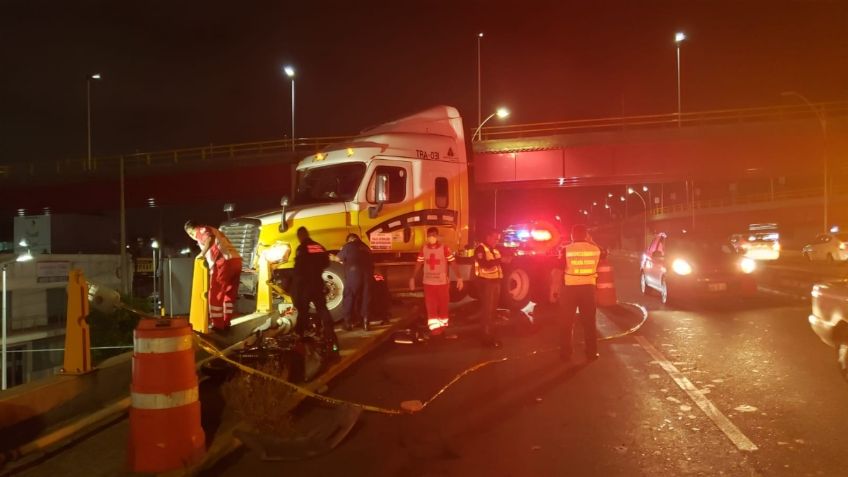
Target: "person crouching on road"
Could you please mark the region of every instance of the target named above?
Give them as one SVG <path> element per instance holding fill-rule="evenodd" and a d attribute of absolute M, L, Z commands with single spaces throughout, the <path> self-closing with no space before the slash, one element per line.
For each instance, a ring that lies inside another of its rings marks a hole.
<path fill-rule="evenodd" d="M 450 280 L 450 273 L 451 269 L 457 278 L 457 287 L 460 291 L 463 287 L 463 280 L 459 277 L 454 253 L 446 246 L 440 243 L 439 232 L 435 226 L 427 229 L 427 242 L 417 256 L 417 262 L 409 282 L 410 290 L 415 290 L 415 280 L 419 272 L 423 269 L 423 280 L 425 304 L 428 318 L 427 323 L 428 328 L 433 335 L 440 335 L 449 324 Z"/>
<path fill-rule="evenodd" d="M 189 236 L 198 243 L 201 250 L 196 259 L 205 258 L 209 267 L 210 277 L 208 297 L 209 313 L 212 328 L 216 330 L 225 330 L 229 328 L 231 320 L 234 314 L 234 306 L 238 296 L 239 281 L 242 268 L 242 260 L 239 253 L 223 233 L 214 227 L 196 224 L 192 221 L 187 221 L 184 225 L 184 229 Z"/>
<path fill-rule="evenodd" d="M 480 301 L 480 320 L 482 328 L 484 346 L 500 348 L 502 345 L 495 332 L 495 325 L 497 309 L 501 293 L 501 283 L 504 277 L 502 263 L 510 259 L 503 256 L 497 246 L 500 239 L 500 231 L 492 230 L 486 233 L 484 240 L 475 250 L 475 274 L 477 278 L 478 290 Z"/>
<path fill-rule="evenodd" d="M 324 339 L 332 346 L 334 352 L 338 353 L 338 341 L 334 329 L 334 324 L 327 307 L 324 286 L 323 272 L 329 265 L 329 254 L 323 246 L 311 239 L 308 230 L 304 227 L 299 227 L 297 231 L 297 237 L 300 243 L 296 250 L 293 272 L 294 280 L 292 297 L 294 307 L 298 313 L 294 331 L 300 336 L 304 336 L 308 321 L 310 302 L 314 307 L 322 325 Z"/>
<path fill-rule="evenodd" d="M 578 308 L 583 329 L 586 359 L 593 360 L 597 358 L 596 301 L 595 295 L 596 291 L 597 269 L 601 254 L 600 248 L 592 242 L 588 234 L 586 226 L 582 224 L 577 224 L 572 227 L 571 236 L 572 242 L 565 246 L 562 252 L 563 265 L 564 269 L 562 292 L 560 296 L 564 314 L 564 330 L 561 348 L 561 357 L 566 361 L 570 360 L 573 349 L 573 330 Z M 552 290 L 552 302 L 556 291 Z"/>
<path fill-rule="evenodd" d="M 371 296 L 371 283 L 373 279 L 373 260 L 370 249 L 360 238 L 357 234 L 350 233 L 347 237 L 346 243 L 337 255 L 330 258 L 340 262 L 344 265 L 345 277 L 342 308 L 344 326 L 345 330 L 351 330 L 357 314 L 362 321 L 364 330 L 368 330 L 369 311 Z"/>

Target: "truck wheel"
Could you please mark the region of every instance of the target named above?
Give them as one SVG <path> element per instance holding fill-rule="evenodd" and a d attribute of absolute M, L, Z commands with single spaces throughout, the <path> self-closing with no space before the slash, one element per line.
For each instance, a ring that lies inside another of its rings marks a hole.
<path fill-rule="evenodd" d="M 525 268 L 519 266 L 506 270 L 505 278 L 502 287 L 502 300 L 509 309 L 520 309 L 526 306 L 530 300 L 532 286 L 530 272 Z"/>
<path fill-rule="evenodd" d="M 845 380 L 848 381 L 848 344 L 844 343 L 840 343 L 837 347 L 837 361 L 839 368 L 840 372 Z"/>
<path fill-rule="evenodd" d="M 342 318 L 342 304 L 344 288 L 344 274 L 343 265 L 336 263 L 331 263 L 329 267 L 323 272 L 324 284 L 324 290 L 326 298 L 327 307 L 334 322 L 339 322 Z"/>

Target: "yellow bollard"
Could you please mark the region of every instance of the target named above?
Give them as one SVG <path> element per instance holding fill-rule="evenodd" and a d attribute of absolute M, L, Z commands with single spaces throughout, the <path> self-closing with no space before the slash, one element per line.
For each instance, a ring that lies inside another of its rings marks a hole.
<path fill-rule="evenodd" d="M 207 333 L 209 328 L 208 312 L 209 271 L 203 258 L 197 258 L 194 263 L 191 293 L 190 318 L 192 329 L 201 333 Z"/>
<path fill-rule="evenodd" d="M 67 288 L 67 315 L 64 358 L 62 374 L 83 374 L 92 371 L 90 344 L 90 331 L 87 319 L 89 312 L 88 285 L 81 270 L 75 269 L 69 273 L 69 282 Z"/>

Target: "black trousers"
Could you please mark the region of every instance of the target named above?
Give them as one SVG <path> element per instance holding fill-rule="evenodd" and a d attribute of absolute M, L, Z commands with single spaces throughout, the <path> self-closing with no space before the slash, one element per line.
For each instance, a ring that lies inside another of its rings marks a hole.
<path fill-rule="evenodd" d="M 562 348 L 562 355 L 570 356 L 573 349 L 573 329 L 578 316 L 577 310 L 579 309 L 579 316 L 583 329 L 585 344 L 585 351 L 587 355 L 594 355 L 597 351 L 596 307 L 595 294 L 597 288 L 593 285 L 578 285 L 574 286 L 563 286 L 561 296 L 564 318 L 564 324 Z"/>
<path fill-rule="evenodd" d="M 497 309 L 500 300 L 501 284 L 501 280 L 497 279 L 481 279 L 477 279 L 477 286 L 479 287 L 480 311 L 479 317 L 484 339 L 494 338 L 495 334 L 494 325 Z"/>
<path fill-rule="evenodd" d="M 358 319 L 366 319 L 369 315 L 371 283 L 373 280 L 373 274 L 360 271 L 351 271 L 346 274 L 343 294 L 342 313 L 343 319 L 345 324 L 349 324 Z"/>
<path fill-rule="evenodd" d="M 314 306 L 316 313 L 322 324 L 324 338 L 334 344 L 338 344 L 334 329 L 334 323 L 326 305 L 326 299 L 323 289 L 323 282 L 320 286 L 316 283 L 311 286 L 297 286 L 293 299 L 293 304 L 298 313 L 298 316 L 294 332 L 303 337 L 306 328 L 310 311 L 310 303 Z"/>

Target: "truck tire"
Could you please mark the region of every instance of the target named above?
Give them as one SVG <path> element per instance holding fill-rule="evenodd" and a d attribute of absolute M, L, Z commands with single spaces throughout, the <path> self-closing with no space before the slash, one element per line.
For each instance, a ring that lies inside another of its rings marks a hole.
<path fill-rule="evenodd" d="M 343 265 L 334 262 L 323 272 L 324 284 L 324 290 L 328 309 L 334 322 L 339 322 L 342 318 L 342 303 L 344 288 L 344 272 Z"/>
<path fill-rule="evenodd" d="M 511 310 L 524 308 L 530 301 L 534 286 L 532 278 L 534 276 L 533 272 L 527 264 L 523 263 L 519 263 L 504 269 L 504 279 L 502 283 L 502 304 Z"/>

